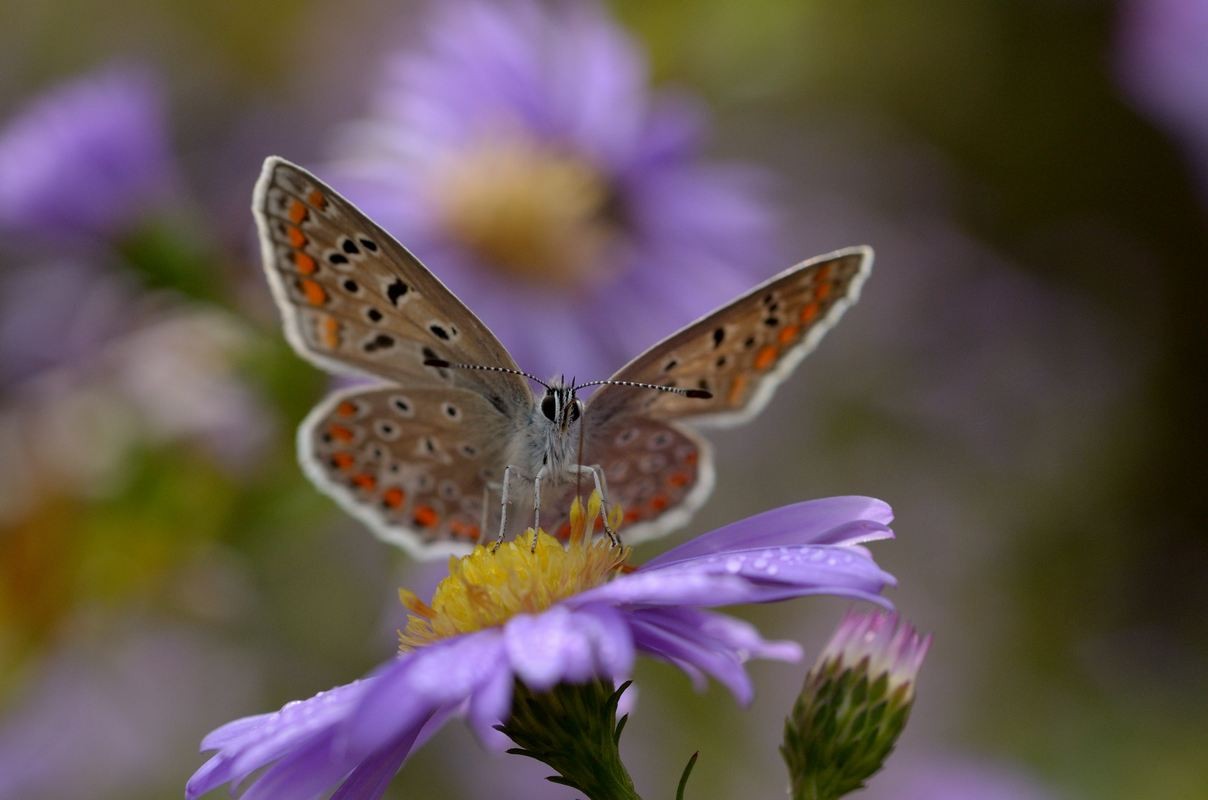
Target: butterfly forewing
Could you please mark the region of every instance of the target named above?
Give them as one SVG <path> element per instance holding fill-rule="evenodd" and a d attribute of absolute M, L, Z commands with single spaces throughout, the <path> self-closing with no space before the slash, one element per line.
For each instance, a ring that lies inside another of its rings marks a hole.
<path fill-rule="evenodd" d="M 615 418 L 638 415 L 662 419 L 691 419 L 692 423 L 726 425 L 741 422 L 759 411 L 779 384 L 855 300 L 872 264 L 872 250 L 861 246 L 809 260 L 782 273 L 743 296 L 657 344 L 617 372 L 612 379 L 707 390 L 713 397 L 706 399 L 615 385 L 601 387 L 588 407 L 600 425 Z"/>
<path fill-rule="evenodd" d="M 385 539 L 402 544 L 414 553 L 429 556 L 464 551 L 482 537 L 483 488 L 498 482 L 505 466 L 503 452 L 512 428 L 477 391 L 439 387 L 379 386 L 346 390 L 330 396 L 307 417 L 299 432 L 300 458 L 309 475 L 321 488 Z"/>
<path fill-rule="evenodd" d="M 285 320 L 287 337 L 302 355 L 328 369 L 343 372 L 353 370 L 404 383 L 470 388 L 489 398 L 501 414 L 512 415 L 527 413 L 532 395 L 523 377 L 502 373 L 491 374 L 435 368 L 423 364 L 427 358 L 516 369 L 513 359 L 488 328 L 407 250 L 332 189 L 306 171 L 279 158 L 269 158 L 257 184 L 253 207 L 260 229 L 264 267 Z"/>

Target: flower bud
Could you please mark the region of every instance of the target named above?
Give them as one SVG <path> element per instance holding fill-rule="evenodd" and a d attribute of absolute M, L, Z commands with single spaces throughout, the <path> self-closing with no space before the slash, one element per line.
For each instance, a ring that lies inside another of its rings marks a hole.
<path fill-rule="evenodd" d="M 896 613 L 852 611 L 844 618 L 806 677 L 802 691 L 787 721 L 781 751 L 790 772 L 792 798 L 796 800 L 833 800 L 863 787 L 866 780 L 881 768 L 905 726 L 913 701 L 916 676 L 932 640 L 930 636 L 922 636 L 908 623 L 900 620 Z"/>

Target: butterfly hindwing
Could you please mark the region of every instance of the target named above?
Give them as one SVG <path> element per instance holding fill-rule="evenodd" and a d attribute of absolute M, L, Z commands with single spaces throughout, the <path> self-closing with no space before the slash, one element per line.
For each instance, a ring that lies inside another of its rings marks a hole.
<path fill-rule="evenodd" d="M 711 493 L 714 481 L 711 451 L 707 441 L 692 431 L 674 424 L 647 418 L 625 418 L 590 434 L 585 454 L 589 463 L 603 465 L 610 502 L 621 506 L 624 517 L 623 537 L 626 542 L 635 543 L 659 536 L 684 524 Z"/>
<path fill-rule="evenodd" d="M 603 386 L 589 403 L 594 416 L 602 425 L 617 417 L 644 416 L 665 420 L 684 419 L 696 424 L 733 425 L 749 419 L 763 407 L 773 391 L 857 298 L 860 288 L 872 268 L 873 253 L 868 247 L 856 247 L 812 259 L 789 269 L 654 346 L 617 372 L 611 380 L 631 381 L 706 390 L 713 395 L 710 399 L 691 398 L 676 394 L 614 385 Z"/>
<path fill-rule="evenodd" d="M 279 158 L 268 158 L 257 185 L 252 206 L 260 231 L 264 268 L 285 321 L 286 336 L 302 356 L 336 373 L 355 371 L 402 383 L 471 388 L 490 398 L 502 414 L 521 415 L 531 406 L 531 393 L 524 379 L 516 375 L 432 368 L 422 363 L 427 358 L 516 369 L 513 359 L 489 329 L 428 270 L 398 242 L 327 185 L 303 169 Z"/>
<path fill-rule="evenodd" d="M 366 524 L 381 538 L 403 546 L 416 556 L 427 557 L 464 552 L 482 537 L 483 486 L 497 481 L 504 471 L 504 447 L 510 432 L 509 423 L 480 394 L 469 390 L 440 387 L 378 386 L 370 388 L 359 387 L 334 393 L 313 410 L 299 429 L 299 456 L 304 470 L 323 491 Z"/>
<path fill-rule="evenodd" d="M 583 459 L 586 464 L 603 466 L 610 505 L 620 505 L 623 515 L 622 540 L 631 544 L 659 536 L 683 524 L 708 497 L 714 483 L 714 472 L 709 444 L 694 432 L 674 424 L 636 417 L 620 420 L 617 424 L 594 428 L 585 443 Z M 593 479 L 584 473 L 579 481 L 550 495 L 553 502 L 543 502 L 542 520 L 550 532 L 569 533 L 565 512 L 576 494 L 585 500 L 594 487 Z"/>

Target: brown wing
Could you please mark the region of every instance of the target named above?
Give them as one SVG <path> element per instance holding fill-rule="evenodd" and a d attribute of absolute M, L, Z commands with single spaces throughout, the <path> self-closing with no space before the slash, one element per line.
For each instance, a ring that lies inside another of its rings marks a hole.
<path fill-rule="evenodd" d="M 407 250 L 340 195 L 303 169 L 276 157 L 267 159 L 254 193 L 253 209 L 260 231 L 264 269 L 284 318 L 286 336 L 300 354 L 330 371 L 366 373 L 408 385 L 421 384 L 471 388 L 489 397 L 503 414 L 528 412 L 532 395 L 523 377 L 508 374 L 436 369 L 422 365 L 425 358 L 516 369 L 513 359 L 486 326 Z"/>
<path fill-rule="evenodd" d="M 593 429 L 584 447 L 583 463 L 601 465 L 604 469 L 609 503 L 623 507 L 623 523 L 619 533 L 623 541 L 631 544 L 659 536 L 683 525 L 707 498 L 715 480 L 709 444 L 696 434 L 678 426 L 649 419 L 627 418 L 617 424 Z M 550 525 L 542 524 L 548 531 L 566 535 L 570 533 L 566 512 L 577 491 L 586 500 L 594 487 L 592 478 L 584 474 L 579 483 L 554 494 L 553 502 L 543 501 L 543 520 L 550 518 Z"/>
<path fill-rule="evenodd" d="M 512 432 L 507 422 L 479 393 L 456 388 L 379 386 L 367 389 L 360 387 L 335 393 L 314 409 L 299 429 L 299 458 L 311 481 L 385 540 L 403 546 L 416 557 L 429 558 L 468 551 L 481 537 L 483 489 L 490 482 L 497 482 L 504 472 L 504 450 Z"/>
<path fill-rule="evenodd" d="M 861 286 L 871 270 L 873 255 L 871 248 L 857 247 L 818 257 L 791 268 L 652 347 L 617 372 L 612 379 L 708 390 L 713 395 L 710 399 L 689 398 L 676 394 L 612 385 L 602 386 L 588 405 L 598 424 L 608 424 L 614 418 L 635 415 L 664 419 L 687 419 L 700 424 L 732 425 L 747 420 L 764 406 L 775 388 L 856 300 Z"/>

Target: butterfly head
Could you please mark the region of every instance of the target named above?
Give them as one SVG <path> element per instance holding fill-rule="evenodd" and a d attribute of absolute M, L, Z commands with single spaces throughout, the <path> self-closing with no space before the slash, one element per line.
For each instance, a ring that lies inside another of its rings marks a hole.
<path fill-rule="evenodd" d="M 570 425 L 581 417 L 583 410 L 583 403 L 576 396 L 577 388 L 573 382 L 569 385 L 555 383 L 548 385 L 540 403 L 540 410 L 543 416 L 558 426 L 560 430 L 566 431 Z"/>

